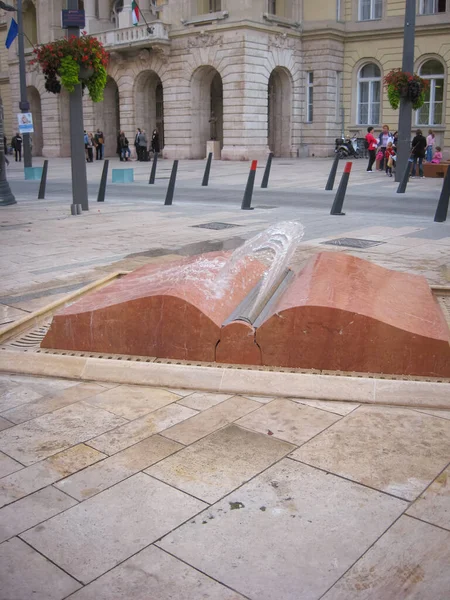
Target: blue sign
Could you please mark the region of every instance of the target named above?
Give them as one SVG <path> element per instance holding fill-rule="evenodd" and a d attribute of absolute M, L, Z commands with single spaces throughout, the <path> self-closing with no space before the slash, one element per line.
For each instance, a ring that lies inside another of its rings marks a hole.
<path fill-rule="evenodd" d="M 85 10 L 62 10 L 62 28 L 66 29 L 70 27 L 76 27 L 84 30 L 85 24 Z"/>

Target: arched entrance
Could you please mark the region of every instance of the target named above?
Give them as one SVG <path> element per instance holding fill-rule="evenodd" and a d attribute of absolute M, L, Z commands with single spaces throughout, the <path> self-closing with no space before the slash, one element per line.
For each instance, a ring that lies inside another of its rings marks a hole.
<path fill-rule="evenodd" d="M 287 70 L 281 67 L 276 67 L 272 72 L 269 79 L 268 90 L 268 142 L 269 148 L 277 157 L 289 157 L 291 150 L 291 121 L 292 89 L 291 76 Z"/>
<path fill-rule="evenodd" d="M 192 126 L 191 137 L 192 141 L 191 152 L 192 158 L 205 158 L 206 154 L 206 142 L 213 137 L 223 146 L 223 90 L 222 79 L 217 70 L 209 66 L 202 66 L 196 70 L 193 76 L 191 84 L 192 112 Z"/>
<path fill-rule="evenodd" d="M 105 157 L 116 155 L 117 145 L 117 138 L 120 127 L 119 91 L 116 83 L 112 78 L 108 78 L 106 86 L 104 90 L 104 101 L 99 103 L 94 103 L 94 133 L 99 129 L 103 132 L 105 141 L 104 152 Z M 130 139 L 130 144 L 133 142 Z"/>
<path fill-rule="evenodd" d="M 150 143 L 152 131 L 156 128 L 159 131 L 161 151 L 164 146 L 164 117 L 163 88 L 162 83 L 158 75 L 153 71 L 144 71 L 138 76 L 135 86 L 135 116 L 136 128 L 140 128 L 146 131 Z"/>
<path fill-rule="evenodd" d="M 34 132 L 31 136 L 32 142 L 32 156 L 42 156 L 43 142 L 42 114 L 41 107 L 41 99 L 40 94 L 34 86 L 27 86 L 27 95 L 30 106 L 30 110 L 33 116 L 33 120 Z"/>

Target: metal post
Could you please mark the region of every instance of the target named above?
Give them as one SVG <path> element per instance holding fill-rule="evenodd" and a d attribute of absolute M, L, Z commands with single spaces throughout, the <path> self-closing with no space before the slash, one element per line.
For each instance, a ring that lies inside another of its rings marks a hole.
<path fill-rule="evenodd" d="M 342 210 L 345 196 L 350 175 L 352 167 L 352 162 L 347 162 L 333 203 L 332 208 L 330 212 L 331 215 L 343 216 L 346 214 Z"/>
<path fill-rule="evenodd" d="M 257 166 L 257 160 L 252 160 L 251 166 L 242 202 L 241 207 L 242 210 L 254 210 L 251 206 L 252 194 L 253 194 L 254 184 Z"/>
<path fill-rule="evenodd" d="M 450 168 L 447 168 L 438 204 L 434 220 L 436 222 L 445 222 L 447 218 L 449 205 L 450 193 Z"/>
<path fill-rule="evenodd" d="M 209 153 L 205 169 L 204 176 L 202 182 L 202 186 L 208 186 L 209 178 L 210 174 L 211 164 L 213 153 Z"/>
<path fill-rule="evenodd" d="M 40 185 L 38 195 L 38 199 L 45 199 L 45 194 L 47 177 L 48 167 L 48 160 L 45 160 L 44 162 Z"/>
<path fill-rule="evenodd" d="M 174 160 L 173 166 L 166 195 L 165 201 L 164 205 L 172 205 L 172 203 L 174 192 L 177 172 L 178 164 L 178 160 Z"/>
<path fill-rule="evenodd" d="M 17 0 L 17 12 L 18 34 L 19 73 L 20 81 L 20 98 L 19 107 L 22 113 L 26 113 L 30 111 L 30 106 L 27 98 L 26 75 L 25 61 L 24 42 L 23 23 L 22 0 Z M 23 145 L 24 167 L 32 167 L 31 142 L 29 133 L 23 133 Z"/>
<path fill-rule="evenodd" d="M 100 185 L 97 200 L 97 202 L 104 202 L 106 189 L 108 172 L 109 165 L 109 161 L 107 158 L 104 162 L 103 168 Z"/>
<path fill-rule="evenodd" d="M 155 182 L 156 170 L 158 157 L 158 153 L 156 152 L 155 151 L 154 155 L 152 167 L 149 182 L 149 184 L 154 184 Z"/>
<path fill-rule="evenodd" d="M 3 104 L 0 96 L 0 206 L 4 206 L 16 204 L 15 198 L 11 191 L 9 184 L 6 178 L 6 167 L 4 149 L 4 130 L 3 121 L 4 117 L 3 110 Z"/>
<path fill-rule="evenodd" d="M 398 133 L 397 156 L 397 161 L 395 177 L 397 182 L 400 182 L 405 170 L 410 153 L 412 120 L 412 104 L 409 97 L 402 97 L 400 103 Z M 403 58 L 402 63 L 402 71 L 412 73 L 414 69 L 415 18 L 416 8 L 416 0 L 406 0 L 404 28 Z"/>
<path fill-rule="evenodd" d="M 261 188 L 265 189 L 268 187 L 268 183 L 270 174 L 271 166 L 273 157 L 273 153 L 271 152 L 270 151 L 267 161 L 262 181 L 261 186 Z"/>
<path fill-rule="evenodd" d="M 326 190 L 328 191 L 333 190 L 336 175 L 339 162 L 340 158 L 338 153 L 337 153 L 334 159 L 330 172 L 325 189 Z"/>
<path fill-rule="evenodd" d="M 72 181 L 72 188 L 73 204 L 81 204 L 83 210 L 89 210 L 87 182 L 86 167 L 86 161 L 84 141 L 83 111 L 82 98 L 82 86 L 79 84 L 75 86 L 75 90 L 69 94 L 70 118 L 70 130 Z M 68 36 L 80 37 L 80 32 L 78 27 L 68 27 Z M 79 6 L 78 0 L 68 0 L 68 10 L 78 10 Z"/>

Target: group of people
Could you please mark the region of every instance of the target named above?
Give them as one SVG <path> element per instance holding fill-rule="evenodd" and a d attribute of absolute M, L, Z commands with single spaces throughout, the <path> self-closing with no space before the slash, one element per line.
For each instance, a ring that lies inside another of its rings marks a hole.
<path fill-rule="evenodd" d="M 373 135 L 374 127 L 368 127 L 365 139 L 365 144 L 369 154 L 369 162 L 367 168 L 367 172 L 373 172 L 374 161 L 378 161 L 378 170 L 385 171 L 388 176 L 392 177 L 392 171 L 395 166 L 397 154 L 398 132 L 391 133 L 388 125 L 383 125 L 382 131 L 378 138 Z M 410 157 L 412 164 L 410 175 L 412 177 L 416 177 L 416 169 L 418 165 L 419 178 L 423 178 L 423 162 L 425 157 L 427 162 L 436 163 L 440 163 L 442 159 L 442 150 L 440 146 L 435 145 L 435 133 L 430 129 L 426 139 L 420 129 L 417 129 L 416 134 L 412 141 Z"/>
<path fill-rule="evenodd" d="M 136 154 L 137 161 L 145 161 L 149 160 L 149 149 L 148 138 L 144 129 L 137 128 L 134 143 Z M 131 153 L 129 141 L 122 129 L 119 133 L 117 140 L 117 153 L 120 157 L 120 161 L 127 161 L 131 159 Z M 150 143 L 150 151 L 154 153 L 160 153 L 160 139 L 158 130 L 155 128 L 153 131 Z"/>
<path fill-rule="evenodd" d="M 91 163 L 94 161 L 94 154 L 93 152 L 95 147 L 96 153 L 96 160 L 102 160 L 104 155 L 104 137 L 103 132 L 98 128 L 96 133 L 88 132 L 84 131 L 84 141 L 86 156 L 86 162 Z"/>

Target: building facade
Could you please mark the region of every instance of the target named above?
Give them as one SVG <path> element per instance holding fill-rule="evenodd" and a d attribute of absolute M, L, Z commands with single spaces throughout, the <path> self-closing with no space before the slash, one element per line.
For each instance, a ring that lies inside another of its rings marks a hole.
<path fill-rule="evenodd" d="M 383 123 L 397 129 L 398 113 L 390 108 L 382 81 L 387 71 L 401 66 L 405 0 L 201 0 L 140 0 L 141 20 L 137 26 L 132 25 L 131 0 L 83 0 L 88 32 L 99 37 L 111 55 L 104 101 L 95 105 L 86 97 L 84 101 L 85 126 L 87 130 L 103 129 L 106 142 L 106 155 L 115 155 L 117 130 L 123 129 L 131 141 L 138 126 L 147 130 L 159 129 L 166 158 L 204 158 L 213 120 L 223 160 L 245 160 L 265 157 L 270 149 L 276 156 L 293 157 L 309 155 L 326 156 L 333 154 L 335 138 L 343 133 L 364 132 L 369 124 L 379 129 Z M 439 145 L 450 150 L 450 92 L 446 81 L 450 62 L 450 0 L 417 0 L 415 60 L 417 71 L 430 80 L 430 92 L 425 105 L 414 117 L 414 126 L 435 130 Z M 53 95 L 45 92 L 43 76 L 36 67 L 27 66 L 28 94 L 36 125 L 33 140 L 34 155 L 68 156 L 70 151 L 68 94 Z M 47 42 L 64 36 L 60 16 L 65 0 L 24 0 L 24 29 L 30 45 L 26 53 L 31 59 L 31 44 Z M 9 50 L 9 75 L 13 106 L 18 106 L 19 86 L 17 43 Z"/>

